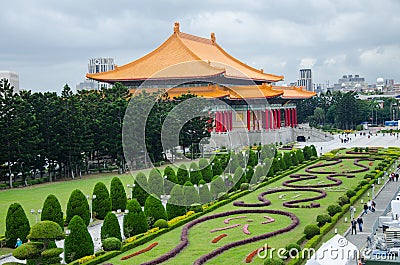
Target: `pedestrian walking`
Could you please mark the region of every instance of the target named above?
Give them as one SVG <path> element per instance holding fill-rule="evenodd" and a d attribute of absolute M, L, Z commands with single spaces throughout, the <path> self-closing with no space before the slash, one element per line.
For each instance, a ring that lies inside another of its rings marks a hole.
<path fill-rule="evenodd" d="M 16 245 L 15 246 L 16 248 L 22 245 L 22 242 L 20 238 L 17 238 Z"/>
<path fill-rule="evenodd" d="M 367 204 L 363 204 L 365 205 L 363 206 L 364 212 L 363 212 L 366 216 L 367 214 L 368 208 Z"/>
<path fill-rule="evenodd" d="M 395 174 L 396 182 L 398 182 L 399 178 L 399 174 L 397 173 Z"/>
<path fill-rule="evenodd" d="M 357 218 L 357 222 L 359 229 L 360 232 L 362 232 L 363 228 L 363 220 L 361 216 Z"/>
<path fill-rule="evenodd" d="M 370 210 L 372 212 L 371 208 L 372 210 L 372 202 L 370 200 L 367 202 L 367 206 L 368 210 Z"/>
<path fill-rule="evenodd" d="M 351 222 L 351 233 L 353 236 L 353 232 L 356 236 L 357 232 L 357 228 L 356 230 L 357 222 L 353 217 L 353 220 Z"/>

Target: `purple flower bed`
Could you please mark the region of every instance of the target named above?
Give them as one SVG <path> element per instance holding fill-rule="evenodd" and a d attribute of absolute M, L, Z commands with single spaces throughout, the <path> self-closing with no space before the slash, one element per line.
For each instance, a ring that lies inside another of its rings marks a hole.
<path fill-rule="evenodd" d="M 335 165 L 341 163 L 342 161 L 341 159 L 337 159 L 332 162 L 324 163 L 320 163 L 306 168 L 305 171 L 309 173 L 320 174 L 334 174 L 337 172 L 331 171 L 312 171 L 312 169 L 324 167 L 329 166 Z"/>

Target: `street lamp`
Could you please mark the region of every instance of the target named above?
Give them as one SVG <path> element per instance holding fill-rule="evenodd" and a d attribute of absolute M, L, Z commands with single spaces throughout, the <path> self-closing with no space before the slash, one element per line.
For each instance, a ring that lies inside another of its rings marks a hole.
<path fill-rule="evenodd" d="M 30 212 L 31 214 L 35 214 L 36 216 L 35 215 L 36 219 L 36 223 L 38 223 L 38 215 L 39 215 L 43 212 L 41 211 L 43 210 L 39 209 L 36 211 L 35 209 L 31 209 Z"/>
<path fill-rule="evenodd" d="M 372 201 L 374 199 L 375 185 L 373 184 L 371 185 L 372 189 Z"/>
<path fill-rule="evenodd" d="M 160 197 L 162 204 L 166 210 L 166 205 L 168 200 L 169 200 L 171 196 L 166 194 L 161 195 Z"/>
<path fill-rule="evenodd" d="M 93 221 L 93 214 L 92 203 L 93 199 L 96 199 L 96 195 L 94 193 L 92 196 L 88 195 L 86 195 L 87 200 L 88 198 L 90 209 L 90 223 L 94 222 Z"/>
<path fill-rule="evenodd" d="M 71 230 L 67 229 L 65 232 L 66 236 L 69 236 L 71 234 Z"/>
<path fill-rule="evenodd" d="M 130 195 L 129 199 L 132 199 L 133 197 L 133 189 L 135 186 L 134 182 L 133 184 L 127 184 L 127 186 L 130 190 Z"/>

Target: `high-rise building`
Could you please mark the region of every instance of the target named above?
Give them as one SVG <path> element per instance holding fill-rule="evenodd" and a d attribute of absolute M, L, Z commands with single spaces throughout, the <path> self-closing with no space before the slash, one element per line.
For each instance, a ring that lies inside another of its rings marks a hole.
<path fill-rule="evenodd" d="M 364 77 L 360 77 L 358 74 L 354 75 L 354 76 L 350 74 L 351 75 L 343 75 L 341 79 L 340 77 L 335 85 L 334 83 L 334 90 L 339 91 L 339 90 L 344 92 L 349 91 L 363 91 L 367 89 L 367 84 Z"/>
<path fill-rule="evenodd" d="M 6 79 L 8 80 L 11 85 L 12 86 L 14 87 L 14 91 L 17 92 L 19 92 L 19 77 L 18 73 L 13 72 L 9 71 L 0 71 L 0 80 L 5 78 Z"/>
<path fill-rule="evenodd" d="M 300 69 L 299 74 L 299 79 L 297 83 L 298 86 L 302 86 L 303 87 L 308 91 L 314 91 L 313 83 L 312 82 L 312 70 L 310 69 Z"/>
<path fill-rule="evenodd" d="M 105 58 L 99 57 L 97 58 L 93 58 L 89 59 L 88 68 L 88 72 L 92 74 L 111 71 L 115 69 L 114 59 L 112 58 Z M 109 88 L 113 86 L 108 83 L 100 82 L 99 82 L 92 80 L 87 80 L 89 79 L 77 84 L 76 87 L 77 90 L 97 90 L 102 88 L 103 87 Z"/>

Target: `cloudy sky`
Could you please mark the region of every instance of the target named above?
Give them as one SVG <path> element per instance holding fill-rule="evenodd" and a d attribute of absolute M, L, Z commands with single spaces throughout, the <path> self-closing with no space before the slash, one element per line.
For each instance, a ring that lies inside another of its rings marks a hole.
<path fill-rule="evenodd" d="M 374 83 L 377 77 L 391 78 L 400 83 L 400 1 L 391 0 L 267 0 L 263 1 L 215 0 L 190 1 L 180 0 L 167 1 L 95 0 L 71 0 L 65 1 L 43 0 L 12 0 L 2 4 L 2 13 L 0 17 L 0 70 L 10 70 L 20 73 L 20 87 L 34 91 L 60 91 L 66 82 L 74 89 L 77 83 L 83 81 L 87 70 L 88 59 L 94 57 L 113 57 L 117 65 L 123 65 L 153 50 L 165 40 L 173 31 L 173 22 L 180 21 L 181 31 L 209 38 L 211 32 L 215 32 L 218 43 L 227 51 L 244 62 L 267 72 L 285 76 L 285 81 L 289 83 L 297 80 L 299 67 L 312 67 L 314 83 L 335 83 L 340 76 L 347 74 L 360 74 L 370 83 Z"/>

